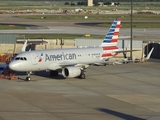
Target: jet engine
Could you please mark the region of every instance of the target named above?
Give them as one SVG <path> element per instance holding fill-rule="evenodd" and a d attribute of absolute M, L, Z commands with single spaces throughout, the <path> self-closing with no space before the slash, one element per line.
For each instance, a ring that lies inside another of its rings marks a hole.
<path fill-rule="evenodd" d="M 67 67 L 63 69 L 62 70 L 62 75 L 65 77 L 76 77 L 80 75 L 81 73 L 81 69 L 78 67 Z"/>

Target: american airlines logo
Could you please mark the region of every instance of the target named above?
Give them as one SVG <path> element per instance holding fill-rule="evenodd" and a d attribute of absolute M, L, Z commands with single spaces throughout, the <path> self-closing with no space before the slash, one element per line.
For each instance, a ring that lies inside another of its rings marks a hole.
<path fill-rule="evenodd" d="M 65 54 L 62 52 L 62 54 L 57 54 L 51 55 L 45 54 L 45 61 L 54 61 L 67 60 L 72 60 L 76 59 L 76 54 L 75 53 Z"/>

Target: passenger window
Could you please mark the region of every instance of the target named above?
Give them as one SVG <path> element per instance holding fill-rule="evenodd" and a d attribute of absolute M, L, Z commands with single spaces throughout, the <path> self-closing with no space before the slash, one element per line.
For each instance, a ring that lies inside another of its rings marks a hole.
<path fill-rule="evenodd" d="M 21 57 L 20 60 L 23 60 L 23 57 Z"/>
<path fill-rule="evenodd" d="M 24 59 L 25 60 L 27 60 L 25 56 Z"/>

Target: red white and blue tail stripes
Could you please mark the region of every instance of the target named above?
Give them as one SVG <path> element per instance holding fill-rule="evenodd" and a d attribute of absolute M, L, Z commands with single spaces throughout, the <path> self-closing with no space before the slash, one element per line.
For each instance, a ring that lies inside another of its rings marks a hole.
<path fill-rule="evenodd" d="M 118 41 L 119 29 L 120 31 L 121 18 L 116 18 L 112 24 L 109 31 L 103 41 L 101 45 L 102 49 L 103 49 L 103 53 L 101 57 L 104 58 L 106 58 L 114 56 L 118 54 L 117 50 L 118 51 L 117 43 Z"/>
<path fill-rule="evenodd" d="M 116 18 L 112 24 L 109 30 L 102 43 L 101 46 L 116 46 L 117 45 L 119 32 L 121 22 L 121 18 Z"/>

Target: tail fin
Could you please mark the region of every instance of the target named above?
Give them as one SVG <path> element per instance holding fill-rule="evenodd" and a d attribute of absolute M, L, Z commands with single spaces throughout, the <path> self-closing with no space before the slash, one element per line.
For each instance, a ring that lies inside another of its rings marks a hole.
<path fill-rule="evenodd" d="M 121 22 L 121 18 L 116 18 L 112 24 L 108 32 L 103 41 L 101 45 L 102 47 L 107 46 L 117 46 L 118 38 L 120 27 Z"/>
<path fill-rule="evenodd" d="M 22 48 L 21 52 L 25 52 L 26 51 L 27 41 L 26 39 L 24 42 L 24 44 Z"/>

